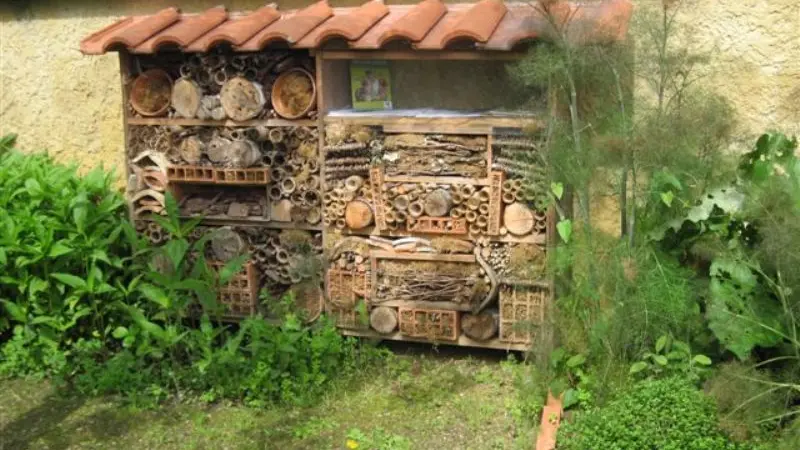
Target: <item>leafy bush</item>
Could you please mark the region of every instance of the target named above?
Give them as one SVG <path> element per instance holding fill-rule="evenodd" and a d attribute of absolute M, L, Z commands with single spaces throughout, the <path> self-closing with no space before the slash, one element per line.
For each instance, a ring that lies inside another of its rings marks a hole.
<path fill-rule="evenodd" d="M 123 197 L 112 189 L 112 175 L 97 169 L 80 178 L 74 168 L 58 165 L 46 154 L 28 155 L 7 149 L 0 154 L 0 299 L 5 314 L 0 316 L 0 331 L 13 326 L 13 337 L 0 358 L 0 374 L 20 375 L 35 373 L 50 374 L 62 368 L 70 346 L 79 336 L 106 335 L 116 318 L 113 302 L 124 298 L 115 286 L 126 274 L 129 251 L 122 236 L 125 223 Z"/>
<path fill-rule="evenodd" d="M 689 382 L 678 377 L 659 380 L 647 380 L 637 384 L 604 407 L 578 413 L 574 421 L 565 423 L 559 431 L 557 448 L 562 450 L 613 449 L 708 450 L 724 450 L 741 448 L 731 442 L 718 428 L 715 404 Z"/>
<path fill-rule="evenodd" d="M 50 376 L 91 395 L 117 394 L 147 406 L 170 397 L 199 396 L 208 401 L 231 399 L 259 406 L 273 401 L 297 403 L 309 402 L 330 383 L 352 374 L 381 354 L 368 347 L 359 348 L 353 339 L 341 337 L 333 324 L 324 319 L 305 327 L 297 316 L 289 312 L 282 324 L 272 324 L 257 316 L 235 326 L 222 324 L 217 318 L 222 309 L 216 300 L 217 287 L 239 271 L 247 255 L 231 260 L 218 273 L 209 269 L 203 256 L 208 236 L 192 237 L 199 220 L 179 221 L 175 199 L 167 195 L 167 216 L 153 218 L 169 235 L 169 241 L 155 248 L 137 234 L 127 218 L 122 196 L 112 189 L 112 176 L 98 169 L 81 178 L 72 167 L 62 167 L 45 154 L 25 155 L 10 148 L 14 139 L 0 139 L 0 281 L 0 333 L 5 333 L 6 342 L 0 341 L 0 376 Z"/>

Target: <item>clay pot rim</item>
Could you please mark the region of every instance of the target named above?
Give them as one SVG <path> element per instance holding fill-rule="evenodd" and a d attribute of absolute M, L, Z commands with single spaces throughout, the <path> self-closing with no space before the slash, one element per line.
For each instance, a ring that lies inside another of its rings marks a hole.
<path fill-rule="evenodd" d="M 295 67 L 287 70 L 280 74 L 272 85 L 271 94 L 272 107 L 277 114 L 283 118 L 292 120 L 301 118 L 307 115 L 316 105 L 316 85 L 314 77 L 311 73 L 304 69 L 299 67 Z M 298 114 L 290 114 L 285 110 L 279 95 L 285 81 L 289 75 L 296 72 L 303 73 L 311 82 L 311 100 L 305 109 Z"/>
<path fill-rule="evenodd" d="M 159 116 L 167 112 L 171 104 L 172 89 L 173 81 L 167 72 L 161 69 L 156 68 L 152 69 L 149 69 L 139 74 L 133 82 L 131 86 L 130 95 L 130 103 L 134 110 L 143 116 L 151 117 L 155 116 Z M 141 85 L 139 84 L 149 77 L 160 77 L 166 79 L 170 87 L 168 96 L 164 106 L 155 111 L 148 111 L 142 107 L 136 99 L 134 93 Z"/>

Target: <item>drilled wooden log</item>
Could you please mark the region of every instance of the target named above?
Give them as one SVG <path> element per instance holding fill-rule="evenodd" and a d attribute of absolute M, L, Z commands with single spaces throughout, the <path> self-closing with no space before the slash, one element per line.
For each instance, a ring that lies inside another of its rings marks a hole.
<path fill-rule="evenodd" d="M 451 195 L 449 191 L 440 188 L 432 191 L 425 196 L 424 207 L 425 214 L 432 217 L 442 217 L 448 215 L 449 211 L 453 204 Z"/>
<path fill-rule="evenodd" d="M 528 207 L 521 203 L 513 203 L 505 207 L 503 219 L 503 223 L 509 233 L 520 236 L 528 234 L 533 230 L 535 223 L 534 213 Z"/>
<path fill-rule="evenodd" d="M 230 166 L 244 168 L 252 166 L 259 162 L 261 159 L 261 154 L 259 146 L 251 140 L 237 140 L 230 143 L 228 150 L 228 156 L 227 161 Z"/>
<path fill-rule="evenodd" d="M 210 241 L 211 252 L 215 260 L 219 261 L 226 262 L 244 253 L 247 248 L 247 244 L 238 233 L 229 227 L 221 227 L 212 234 Z"/>
<path fill-rule="evenodd" d="M 199 137 L 195 136 L 190 136 L 183 140 L 182 140 L 179 146 L 179 154 L 184 161 L 189 164 L 196 164 L 200 162 L 205 149 L 205 145 Z"/>
<path fill-rule="evenodd" d="M 477 314 L 465 313 L 461 319 L 461 328 L 463 333 L 469 338 L 480 341 L 487 341 L 496 335 L 498 331 L 498 315 L 496 311 L 488 310 Z"/>
<path fill-rule="evenodd" d="M 370 315 L 370 326 L 381 334 L 390 334 L 397 328 L 398 322 L 397 313 L 395 309 L 387 307 L 381 306 L 373 309 Z"/>
<path fill-rule="evenodd" d="M 214 137 L 209 142 L 206 148 L 206 154 L 211 162 L 217 164 L 225 164 L 228 160 L 228 149 L 231 143 L 231 140 L 220 137 Z"/>
<path fill-rule="evenodd" d="M 266 98 L 263 88 L 259 83 L 248 80 L 240 75 L 225 82 L 220 92 L 220 99 L 224 110 L 227 115 L 234 120 L 239 121 L 249 120 L 258 116 L 263 109 L 266 103 Z"/>
<path fill-rule="evenodd" d="M 272 203 L 271 208 L 271 218 L 273 221 L 284 222 L 288 222 L 292 221 L 291 214 L 293 203 L 288 199 L 283 199 L 275 203 Z"/>
<path fill-rule="evenodd" d="M 173 86 L 171 99 L 171 103 L 178 116 L 186 118 L 195 118 L 201 105 L 202 91 L 199 85 L 194 81 L 189 78 L 184 77 L 176 81 Z"/>
<path fill-rule="evenodd" d="M 358 230 L 366 227 L 372 224 L 374 218 L 372 209 L 368 203 L 360 200 L 355 200 L 348 203 L 345 209 L 345 224 L 351 229 Z"/>

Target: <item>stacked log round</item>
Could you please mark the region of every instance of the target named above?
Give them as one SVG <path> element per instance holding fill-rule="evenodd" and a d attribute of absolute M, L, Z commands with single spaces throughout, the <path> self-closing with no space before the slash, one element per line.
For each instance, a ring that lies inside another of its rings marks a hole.
<path fill-rule="evenodd" d="M 173 85 L 171 102 L 175 115 L 179 117 L 219 120 L 229 118 L 239 121 L 261 118 L 272 115 L 270 93 L 274 81 L 283 73 L 302 68 L 307 71 L 313 71 L 313 65 L 307 57 L 291 57 L 284 51 L 260 52 L 256 54 L 234 54 L 218 51 L 200 55 L 187 55 L 184 61 L 168 70 L 178 79 Z"/>

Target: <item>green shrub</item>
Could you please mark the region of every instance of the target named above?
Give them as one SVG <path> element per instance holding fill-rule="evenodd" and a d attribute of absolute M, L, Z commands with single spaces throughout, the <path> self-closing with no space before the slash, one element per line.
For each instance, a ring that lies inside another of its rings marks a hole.
<path fill-rule="evenodd" d="M 558 439 L 558 450 L 603 450 L 628 449 L 633 450 L 648 449 L 671 450 L 723 450 L 740 448 L 729 440 L 718 428 L 715 404 L 688 381 L 677 378 L 647 380 L 634 385 L 604 407 L 579 413 L 572 422 L 565 423 L 560 429 Z"/>
<path fill-rule="evenodd" d="M 0 305 L 0 331 L 13 327 L 13 339 L 0 354 L 0 374 L 19 375 L 36 373 L 49 374 L 63 366 L 63 359 L 79 336 L 105 335 L 117 315 L 112 303 L 123 298 L 114 285 L 126 274 L 125 263 L 130 252 L 122 232 L 126 226 L 124 202 L 121 195 L 112 189 L 112 175 L 97 169 L 82 177 L 77 175 L 75 168 L 58 165 L 46 154 L 27 155 L 8 149 L 8 140 L 3 140 L 4 149 L 0 156 Z"/>
<path fill-rule="evenodd" d="M 147 406 L 169 398 L 200 397 L 206 401 L 235 400 L 258 406 L 273 402 L 305 403 L 314 400 L 333 380 L 344 379 L 381 354 L 368 347 L 359 348 L 354 339 L 342 337 L 331 322 L 323 319 L 309 327 L 289 312 L 281 325 L 271 324 L 256 316 L 234 326 L 216 320 L 221 309 L 216 300 L 216 289 L 238 271 L 247 255 L 231 260 L 217 274 L 210 270 L 201 254 L 210 235 L 189 239 L 199 221 L 180 221 L 174 199 L 167 195 L 167 216 L 153 218 L 171 237 L 163 246 L 154 247 L 137 235 L 127 219 L 123 197 L 112 188 L 112 175 L 98 169 L 81 178 L 72 167 L 58 165 L 46 154 L 26 155 L 11 149 L 13 138 L 0 138 L 0 334 L 8 339 L 0 344 L 0 376 L 49 376 L 81 392 L 92 395 L 115 394 Z"/>

